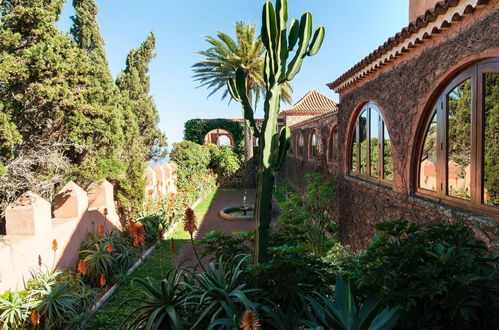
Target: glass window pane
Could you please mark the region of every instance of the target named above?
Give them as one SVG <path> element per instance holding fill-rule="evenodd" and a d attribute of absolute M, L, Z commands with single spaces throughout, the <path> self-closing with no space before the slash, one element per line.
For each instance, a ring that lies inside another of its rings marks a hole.
<path fill-rule="evenodd" d="M 303 156 L 304 152 L 304 139 L 302 134 L 300 132 L 298 139 L 298 154 L 299 156 Z"/>
<path fill-rule="evenodd" d="M 436 183 L 437 169 L 436 165 L 437 153 L 437 114 L 435 108 L 435 112 L 431 120 L 425 136 L 425 137 L 420 165 L 420 180 L 419 184 L 420 188 L 436 191 Z"/>
<path fill-rule="evenodd" d="M 359 119 L 360 141 L 359 140 L 360 146 L 360 173 L 367 174 L 367 112 L 365 109 L 360 116 Z"/>
<path fill-rule="evenodd" d="M 358 126 L 358 120 L 357 122 L 356 129 L 354 129 L 352 143 L 352 172 L 356 172 L 358 170 L 357 163 L 357 152 L 358 148 L 356 136 L 356 130 Z"/>
<path fill-rule="evenodd" d="M 470 187 L 465 182 L 465 177 L 469 177 L 470 173 L 471 157 L 471 81 L 468 79 L 460 84 L 448 94 L 448 127 L 447 136 L 448 140 L 447 161 L 447 193 L 452 196 L 465 199 L 470 199 Z"/>
<path fill-rule="evenodd" d="M 484 79 L 485 90 L 484 107 L 484 158 L 484 165 L 483 174 L 484 178 L 483 195 L 484 203 L 488 205 L 499 207 L 499 72 L 486 73 Z"/>
<path fill-rule="evenodd" d="M 386 125 L 383 125 L 383 136 L 384 152 L 383 156 L 384 170 L 383 168 L 384 175 L 384 179 L 389 180 L 393 180 L 393 173 L 392 152 L 391 139 L 390 139 Z"/>
<path fill-rule="evenodd" d="M 370 111 L 370 153 L 370 175 L 374 177 L 379 177 L 379 158 L 378 160 L 379 152 L 379 144 L 378 146 L 379 138 L 379 123 L 380 117 L 379 112 L 375 109 L 371 108 Z"/>

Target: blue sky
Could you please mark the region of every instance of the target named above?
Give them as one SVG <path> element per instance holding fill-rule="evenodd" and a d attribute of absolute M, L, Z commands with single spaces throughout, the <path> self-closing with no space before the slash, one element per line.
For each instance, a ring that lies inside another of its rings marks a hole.
<path fill-rule="evenodd" d="M 197 83 L 193 81 L 191 65 L 203 59 L 195 51 L 206 49 L 208 45 L 203 38 L 207 35 L 215 35 L 219 30 L 232 34 L 234 23 L 241 20 L 261 26 L 261 10 L 264 0 L 116 0 L 96 0 L 99 7 L 98 21 L 106 44 L 106 49 L 112 73 L 116 76 L 124 67 L 127 54 L 130 49 L 138 47 L 151 30 L 155 32 L 157 40 L 156 55 L 150 66 L 151 92 L 161 117 L 160 128 L 165 131 L 170 146 L 175 142 L 182 141 L 184 121 L 194 118 L 241 118 L 240 105 L 234 102 L 221 101 L 221 93 L 208 97 L 209 91 L 205 88 L 197 88 Z M 338 96 L 324 85 L 335 79 L 408 24 L 408 0 L 289 0 L 290 18 L 299 18 L 304 11 L 312 12 L 315 26 L 322 25 L 326 26 L 326 38 L 321 50 L 316 56 L 306 58 L 301 71 L 293 81 L 295 102 L 310 90 L 315 89 L 338 102 Z M 69 16 L 73 14 L 72 1 L 67 1 L 58 27 L 63 31 L 68 31 L 72 23 Z M 260 109 L 256 117 L 263 116 Z"/>

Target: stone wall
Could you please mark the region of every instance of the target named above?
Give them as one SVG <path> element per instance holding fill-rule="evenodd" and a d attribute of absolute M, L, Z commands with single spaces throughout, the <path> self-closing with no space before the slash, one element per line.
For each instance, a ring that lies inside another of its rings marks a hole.
<path fill-rule="evenodd" d="M 439 220 L 450 221 L 463 220 L 475 228 L 477 233 L 494 249 L 499 249 L 499 221 L 490 219 L 419 197 L 415 195 L 417 167 L 419 163 L 415 156 L 423 130 L 422 126 L 428 116 L 435 98 L 440 92 L 441 88 L 453 75 L 474 62 L 491 57 L 499 57 L 499 12 L 498 1 L 494 0 L 484 9 L 478 9 L 472 16 L 465 16 L 458 26 L 451 28 L 419 46 L 413 51 L 342 91 L 338 113 L 315 120 L 309 120 L 292 127 L 293 149 L 288 155 L 284 173 L 300 191 L 304 186 L 304 174 L 312 172 L 320 172 L 330 176 L 337 175 L 339 189 L 336 207 L 338 208 L 341 240 L 357 248 L 365 247 L 374 233 L 374 226 L 377 222 L 404 217 L 416 222 L 427 223 Z M 394 178 L 391 186 L 383 186 L 353 178 L 348 175 L 348 139 L 360 108 L 368 101 L 375 103 L 383 115 L 392 143 Z M 325 152 L 319 161 L 296 157 L 295 139 L 299 132 L 304 133 L 306 147 L 308 134 L 316 127 L 321 133 L 323 142 L 327 141 L 332 128 L 337 123 L 338 132 L 337 158 L 329 163 Z"/>
<path fill-rule="evenodd" d="M 59 192 L 51 203 L 32 192 L 28 191 L 22 195 L 6 209 L 6 236 L 0 237 L 0 294 L 6 290 L 22 289 L 27 280 L 31 278 L 31 270 L 51 270 L 56 268 L 67 269 L 75 266 L 79 259 L 78 253 L 82 242 L 86 240 L 89 233 L 97 231 L 99 226 L 103 225 L 106 231 L 123 231 L 119 216 L 116 211 L 113 188 L 112 184 L 105 180 L 98 182 L 94 182 L 85 190 L 72 182 L 67 183 Z M 150 197 L 176 192 L 175 180 L 177 166 L 173 163 L 158 166 L 153 169 L 147 168 L 144 174 L 147 181 L 146 195 Z M 56 241 L 57 249 L 52 249 Z"/>

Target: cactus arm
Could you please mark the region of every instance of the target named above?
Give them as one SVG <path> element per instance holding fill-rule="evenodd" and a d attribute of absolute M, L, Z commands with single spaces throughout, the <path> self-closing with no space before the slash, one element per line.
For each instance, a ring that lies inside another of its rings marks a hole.
<path fill-rule="evenodd" d="M 299 37 L 299 33 L 300 25 L 298 20 L 296 19 L 292 19 L 290 25 L 288 40 L 288 50 L 289 52 L 293 51 L 294 47 L 295 47 Z"/>
<path fill-rule="evenodd" d="M 230 94 L 232 98 L 236 101 L 240 103 L 242 103 L 242 101 L 240 97 L 235 83 L 233 79 L 229 79 L 227 82 L 227 87 Z"/>
<path fill-rule="evenodd" d="M 279 135 L 279 139 L 278 143 L 279 147 L 278 150 L 276 160 L 274 167 L 274 171 L 278 171 L 282 166 L 284 162 L 287 152 L 289 149 L 291 141 L 291 132 L 289 128 L 290 127 L 285 126 L 283 127 L 282 127 Z"/>
<path fill-rule="evenodd" d="M 325 34 L 325 28 L 322 26 L 318 27 L 315 32 L 309 47 L 308 50 L 307 55 L 309 56 L 313 56 L 317 54 L 321 47 L 324 40 Z"/>
<path fill-rule="evenodd" d="M 293 59 L 289 64 L 286 76 L 287 81 L 291 81 L 296 75 L 300 71 L 303 59 L 306 54 L 309 42 L 311 37 L 312 31 L 312 16 L 308 11 L 302 15 L 300 22 L 299 41 L 298 51 L 297 50 Z"/>
<path fill-rule="evenodd" d="M 267 50 L 268 62 L 270 69 L 271 74 L 267 76 L 269 80 L 268 82 L 271 84 L 275 83 L 276 63 L 276 52 L 278 40 L 277 35 L 278 34 L 277 29 L 276 15 L 273 3 L 271 2 L 266 2 L 263 7 L 262 20 L 262 29 L 261 31 L 262 41 Z"/>
<path fill-rule="evenodd" d="M 255 136 L 259 136 L 260 133 L 255 121 L 254 116 L 254 111 L 248 97 L 248 92 L 247 75 L 245 71 L 240 66 L 236 71 L 236 75 L 235 84 L 233 81 L 232 84 L 235 88 L 234 91 L 238 97 L 243 108 L 243 114 L 245 119 L 249 125 L 253 130 Z"/>

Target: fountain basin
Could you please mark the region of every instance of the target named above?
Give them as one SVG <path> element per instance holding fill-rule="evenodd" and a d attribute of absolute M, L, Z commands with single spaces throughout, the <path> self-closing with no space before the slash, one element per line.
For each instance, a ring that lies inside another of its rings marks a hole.
<path fill-rule="evenodd" d="M 221 209 L 219 213 L 220 217 L 226 220 L 253 220 L 253 214 L 254 216 L 253 207 L 235 206 L 230 206 L 225 208 Z"/>

